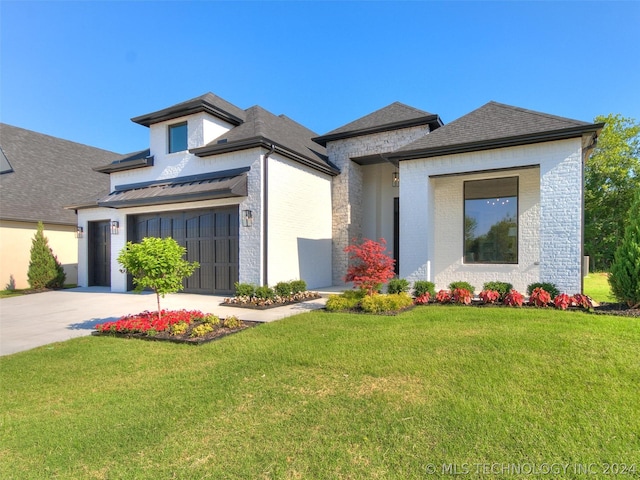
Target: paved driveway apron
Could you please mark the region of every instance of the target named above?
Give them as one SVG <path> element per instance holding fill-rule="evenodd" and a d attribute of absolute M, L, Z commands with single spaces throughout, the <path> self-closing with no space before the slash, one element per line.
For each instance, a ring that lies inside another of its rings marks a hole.
<path fill-rule="evenodd" d="M 112 293 L 105 287 L 79 288 L 47 292 L 0 299 L 0 355 L 7 355 L 79 336 L 90 335 L 96 324 L 114 320 L 124 315 L 137 313 L 147 310 L 157 309 L 155 293 L 147 292 L 141 294 L 127 293 Z M 284 307 L 261 311 L 219 306 L 224 297 L 181 293 L 166 296 L 161 302 L 161 307 L 167 309 L 194 309 L 224 317 L 230 315 L 235 315 L 242 320 L 269 322 L 299 313 L 324 307 L 325 298 Z"/>

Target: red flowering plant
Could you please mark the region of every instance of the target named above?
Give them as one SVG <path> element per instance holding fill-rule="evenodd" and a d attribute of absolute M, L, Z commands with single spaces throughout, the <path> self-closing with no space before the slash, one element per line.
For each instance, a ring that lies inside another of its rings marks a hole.
<path fill-rule="evenodd" d="M 571 297 L 565 293 L 560 293 L 562 294 L 557 295 L 553 301 L 555 307 L 561 310 L 565 310 L 571 305 L 572 301 L 572 297 Z"/>
<path fill-rule="evenodd" d="M 498 291 L 494 290 L 483 290 L 479 295 L 479 296 L 483 303 L 488 304 L 493 304 L 497 302 L 500 298 L 500 294 Z"/>
<path fill-rule="evenodd" d="M 452 298 L 454 303 L 467 305 L 471 304 L 471 300 L 472 300 L 470 291 L 466 289 L 461 288 L 457 288 L 453 290 Z"/>
<path fill-rule="evenodd" d="M 452 298 L 451 293 L 447 290 L 440 290 L 436 295 L 436 301 L 439 303 L 447 303 L 451 302 Z"/>
<path fill-rule="evenodd" d="M 429 303 L 430 299 L 431 296 L 429 292 L 425 292 L 414 299 L 414 304 L 419 305 L 425 305 Z"/>
<path fill-rule="evenodd" d="M 551 295 L 546 291 L 539 287 L 532 291 L 529 299 L 529 303 L 537 307 L 544 307 L 551 303 Z"/>
<path fill-rule="evenodd" d="M 591 300 L 588 296 L 578 293 L 571 298 L 572 305 L 586 309 L 589 309 L 593 307 L 593 304 Z"/>
<path fill-rule="evenodd" d="M 514 307 L 516 306 L 521 307 L 523 304 L 524 298 L 522 294 L 517 291 L 512 289 L 509 293 L 505 295 L 503 302 L 506 305 Z"/>
<path fill-rule="evenodd" d="M 158 332 L 163 332 L 169 330 L 172 325 L 182 322 L 189 324 L 193 321 L 202 319 L 205 315 L 201 312 L 196 310 L 189 311 L 185 310 L 173 311 L 168 311 L 162 310 L 159 319 L 157 312 L 153 312 L 145 311 L 139 314 L 123 316 L 116 321 L 96 325 L 95 327 L 98 332 L 105 333 L 109 332 L 118 333 L 147 333 L 151 331 Z"/>
<path fill-rule="evenodd" d="M 345 279 L 346 282 L 353 282 L 355 288 L 359 288 L 365 290 L 369 296 L 378 292 L 382 285 L 395 276 L 394 269 L 395 260 L 386 253 L 386 242 L 383 238 L 378 242 L 371 240 L 365 239 L 361 245 L 354 244 L 349 246 L 344 249 L 345 252 L 350 254 L 350 262 Z"/>

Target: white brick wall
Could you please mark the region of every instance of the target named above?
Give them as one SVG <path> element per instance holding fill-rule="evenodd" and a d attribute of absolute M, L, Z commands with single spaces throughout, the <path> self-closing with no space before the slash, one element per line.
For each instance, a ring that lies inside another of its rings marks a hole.
<path fill-rule="evenodd" d="M 268 267 L 268 284 L 274 286 L 277 282 L 298 279 L 306 280 L 309 289 L 330 286 L 332 281 L 331 237 L 332 233 L 331 202 L 331 177 L 316 171 L 274 153 L 269 159 L 268 174 L 269 181 L 268 222 L 268 244 L 269 248 Z"/>
<path fill-rule="evenodd" d="M 581 142 L 579 138 L 545 143 L 401 162 L 400 168 L 401 276 L 412 281 L 429 278 L 436 281 L 438 288 L 445 288 L 451 280 L 466 280 L 480 288 L 483 282 L 498 279 L 511 282 L 518 290 L 525 290 L 528 284 L 537 281 L 548 281 L 556 284 L 561 291 L 573 293 L 581 291 L 581 216 L 582 188 L 581 165 Z M 520 170 L 522 196 L 520 210 L 520 262 L 516 268 L 504 265 L 493 268 L 462 264 L 462 180 L 490 176 L 507 176 L 513 173 L 498 172 L 474 177 L 431 178 L 429 176 L 481 171 L 539 164 L 539 170 Z M 534 190 L 537 182 L 540 186 L 539 202 L 537 206 Z M 530 176 L 539 171 L 538 181 Z M 536 217 L 540 221 L 536 233 Z"/>

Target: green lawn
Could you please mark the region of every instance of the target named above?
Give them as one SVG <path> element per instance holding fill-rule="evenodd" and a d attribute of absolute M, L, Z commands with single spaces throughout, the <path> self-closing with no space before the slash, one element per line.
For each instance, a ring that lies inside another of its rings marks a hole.
<path fill-rule="evenodd" d="M 0 358 L 0 478 L 271 479 L 415 479 L 451 477 L 452 468 L 471 471 L 465 478 L 480 478 L 476 471 L 489 464 L 538 465 L 560 462 L 571 466 L 563 478 L 586 478 L 573 472 L 581 465 L 593 464 L 591 471 L 601 473 L 605 463 L 637 464 L 635 479 L 640 475 L 640 322 L 635 319 L 550 310 L 427 306 L 393 317 L 314 312 L 263 325 L 200 347 L 104 337 L 84 337 Z M 483 475 L 487 478 L 526 478 L 521 475 Z"/>
<path fill-rule="evenodd" d="M 591 273 L 586 277 L 584 279 L 584 293 L 598 302 L 616 302 L 616 299 L 611 294 L 610 286 L 608 282 L 608 273 Z"/>

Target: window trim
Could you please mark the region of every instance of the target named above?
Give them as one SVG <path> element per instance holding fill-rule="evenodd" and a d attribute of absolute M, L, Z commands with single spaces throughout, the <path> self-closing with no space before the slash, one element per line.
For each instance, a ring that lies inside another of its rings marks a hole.
<path fill-rule="evenodd" d="M 462 261 L 463 265 L 518 265 L 520 252 L 519 244 L 520 228 L 520 188 L 519 175 L 513 175 L 515 176 L 501 177 L 496 177 L 480 178 L 472 180 L 463 180 L 463 187 L 462 198 L 463 208 L 462 237 L 463 242 Z M 501 180 L 503 179 L 515 179 L 516 183 L 516 200 L 517 204 L 516 209 L 516 256 L 515 261 L 511 262 L 499 261 L 480 261 L 470 262 L 466 260 L 466 233 L 465 229 L 466 209 L 466 197 L 465 192 L 467 183 L 472 182 L 488 180 Z"/>
<path fill-rule="evenodd" d="M 168 153 L 170 154 L 177 153 L 188 150 L 188 122 L 186 121 L 176 123 L 174 124 L 168 125 L 167 132 L 167 137 L 168 135 L 167 141 Z M 175 150 L 172 147 L 172 129 L 184 126 L 185 128 L 185 149 Z"/>

